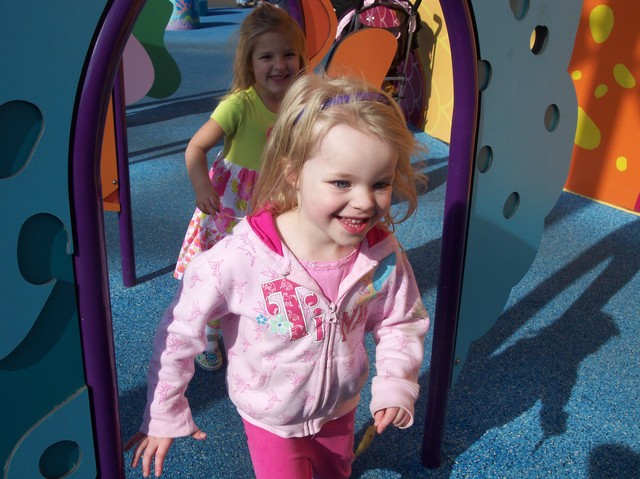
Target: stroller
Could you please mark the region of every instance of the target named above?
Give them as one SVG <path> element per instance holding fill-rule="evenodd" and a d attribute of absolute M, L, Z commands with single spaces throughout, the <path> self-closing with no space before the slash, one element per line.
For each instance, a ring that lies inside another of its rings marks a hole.
<path fill-rule="evenodd" d="M 414 5 L 407 0 L 357 0 L 356 4 L 339 0 L 331 0 L 339 18 L 336 39 L 334 46 L 346 35 L 357 30 L 365 28 L 382 28 L 387 30 L 395 36 L 397 41 L 397 50 L 382 87 L 403 107 L 405 114 L 409 116 L 407 110 L 415 99 L 407 96 L 408 93 L 414 96 L 414 92 L 406 90 L 409 83 L 422 84 L 422 73 L 420 65 L 415 64 L 420 60 L 415 53 L 417 46 L 416 34 L 421 26 L 418 10 L 421 0 L 417 0 Z M 411 76 L 420 76 L 417 83 Z"/>

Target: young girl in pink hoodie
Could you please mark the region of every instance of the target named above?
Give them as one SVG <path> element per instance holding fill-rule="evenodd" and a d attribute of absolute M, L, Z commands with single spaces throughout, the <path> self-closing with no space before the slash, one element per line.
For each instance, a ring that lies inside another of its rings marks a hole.
<path fill-rule="evenodd" d="M 261 174 L 253 196 L 253 213 L 236 225 L 233 234 L 193 259 L 186 271 L 181 288 L 163 318 L 157 332 L 149 372 L 148 401 L 141 429 L 126 445 L 126 449 L 135 448 L 131 464 L 136 467 L 141 458 L 144 477 L 150 473 L 154 458 L 154 473 L 160 476 L 166 455 L 175 437 L 188 436 L 201 440 L 207 437 L 194 422 L 184 392 L 193 373 L 193 357 L 202 350 L 205 324 L 210 317 L 220 317 L 228 357 L 227 380 L 229 394 L 244 423 L 254 471 L 258 479 L 349 478 L 353 456 L 355 410 L 370 371 L 364 333 L 371 332 L 375 341 L 376 374 L 372 382 L 372 399 L 369 406 L 378 434 L 391 424 L 404 429 L 413 423 L 414 406 L 419 390 L 418 379 L 429 322 L 411 267 L 393 232 L 394 223 L 407 219 L 417 209 L 416 176 L 409 160 L 417 145 L 398 106 L 383 92 L 357 81 L 308 75 L 296 81 L 284 97 L 279 117 L 268 139 Z M 404 215 L 394 215 L 391 210 L 392 192 L 394 199 L 406 201 Z"/>

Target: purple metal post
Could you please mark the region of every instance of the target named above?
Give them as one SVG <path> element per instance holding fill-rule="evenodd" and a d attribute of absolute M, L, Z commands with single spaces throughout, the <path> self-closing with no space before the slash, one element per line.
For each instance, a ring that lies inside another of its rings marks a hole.
<path fill-rule="evenodd" d="M 85 76 L 79 83 L 79 94 L 72 136 L 71 172 L 72 219 L 74 238 L 74 262 L 85 372 L 90 395 L 94 425 L 94 435 L 99 477 L 113 479 L 124 478 L 124 470 L 118 408 L 118 400 L 105 245 L 99 162 L 108 101 L 124 47 L 145 0 L 113 0 L 105 13 L 102 24 L 96 37 L 93 52 L 89 52 Z"/>
<path fill-rule="evenodd" d="M 454 102 L 447 183 L 438 287 L 435 310 L 434 335 L 430 367 L 430 373 L 423 441 L 422 462 L 425 467 L 438 468 L 441 462 L 448 395 L 451 383 L 452 364 L 455 345 L 466 243 L 478 115 L 477 52 L 472 14 L 467 0 L 440 0 L 448 31 L 453 64 Z"/>
<path fill-rule="evenodd" d="M 289 14 L 299 25 L 304 32 L 305 29 L 304 16 L 300 0 L 287 0 L 286 4 L 286 8 Z"/>
<path fill-rule="evenodd" d="M 120 209 L 118 215 L 120 252 L 123 284 L 127 287 L 135 286 L 136 282 L 135 252 L 134 246 L 132 212 L 130 188 L 130 183 L 128 149 L 123 65 L 121 60 L 117 76 L 114 83 L 113 94 L 116 152 L 118 179 L 118 189 Z"/>

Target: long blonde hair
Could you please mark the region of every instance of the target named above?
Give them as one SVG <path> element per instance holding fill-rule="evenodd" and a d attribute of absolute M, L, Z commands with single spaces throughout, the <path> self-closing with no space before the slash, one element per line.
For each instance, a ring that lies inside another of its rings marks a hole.
<path fill-rule="evenodd" d="M 398 155 L 395 178 L 392 186 L 394 198 L 407 201 L 406 214 L 397 220 L 388 212 L 382 220 L 384 225 L 392 231 L 394 224 L 404 221 L 414 213 L 417 207 L 417 196 L 416 183 L 426 181 L 426 177 L 415 172 L 411 164 L 411 156 L 422 148 L 408 129 L 401 109 L 387 94 L 363 82 L 344 78 L 333 78 L 308 73 L 296 80 L 285 94 L 276 122 L 271 131 L 264 151 L 261 172 L 253 193 L 252 203 L 254 212 L 267 208 L 277 215 L 297 207 L 297 192 L 290 184 L 297 182 L 304 164 L 316 150 L 323 138 L 332 127 L 343 124 L 387 142 Z"/>
<path fill-rule="evenodd" d="M 256 83 L 252 67 L 252 56 L 259 37 L 265 33 L 280 32 L 290 40 L 299 58 L 300 71 L 304 72 L 307 67 L 307 57 L 305 36 L 297 22 L 284 10 L 267 2 L 262 2 L 246 16 L 238 32 L 238 39 L 233 68 L 233 78 L 229 93 L 245 90 Z"/>

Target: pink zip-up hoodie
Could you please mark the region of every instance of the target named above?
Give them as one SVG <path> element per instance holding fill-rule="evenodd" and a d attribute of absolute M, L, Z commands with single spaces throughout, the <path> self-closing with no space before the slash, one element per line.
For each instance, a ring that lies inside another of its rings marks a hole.
<path fill-rule="evenodd" d="M 419 390 L 418 377 L 424 355 L 424 337 L 430 324 L 411 268 L 395 237 L 378 228 L 373 229 L 362 243 L 350 273 L 339 286 L 338 299 L 333 303 L 323 296 L 320 288 L 281 241 L 269 213 L 262 213 L 240 221 L 231 235 L 193 259 L 186 270 L 181 287 L 158 327 L 148 377 L 148 399 L 141 432 L 158 437 L 177 437 L 191 435 L 197 429 L 184 393 L 194 372 L 194 359 L 205 347 L 204 331 L 207 320 L 219 317 L 228 360 L 226 375 L 229 395 L 239 413 L 245 420 L 282 437 L 300 437 L 316 434 L 324 423 L 342 416 L 356 407 L 370 371 L 364 332 L 372 332 L 376 345 L 376 374 L 372 382 L 371 413 L 389 407 L 402 407 L 411 414 L 413 424 L 414 406 Z"/>

